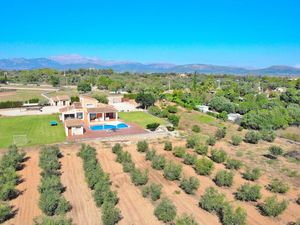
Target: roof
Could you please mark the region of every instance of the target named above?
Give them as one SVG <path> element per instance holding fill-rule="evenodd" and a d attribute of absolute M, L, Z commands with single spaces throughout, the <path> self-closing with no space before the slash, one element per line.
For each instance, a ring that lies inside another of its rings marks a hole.
<path fill-rule="evenodd" d="M 67 106 L 60 109 L 59 110 L 61 113 L 74 110 L 79 109 L 83 109 L 82 104 L 78 102 L 76 102 L 71 105 L 72 106 Z"/>
<path fill-rule="evenodd" d="M 65 126 L 68 127 L 83 127 L 84 125 L 84 124 L 83 120 L 77 119 L 68 119 L 66 120 L 65 121 Z"/>
<path fill-rule="evenodd" d="M 54 102 L 59 101 L 69 101 L 70 99 L 71 98 L 67 95 L 61 95 L 59 96 L 55 96 L 51 98 Z"/>
<path fill-rule="evenodd" d="M 80 98 L 91 100 L 98 102 L 98 100 L 92 97 L 84 95 L 81 95 Z"/>
<path fill-rule="evenodd" d="M 97 107 L 89 108 L 87 108 L 87 112 L 90 113 L 102 113 L 117 112 L 117 109 L 114 107 L 110 105 L 102 104 L 98 104 Z"/>

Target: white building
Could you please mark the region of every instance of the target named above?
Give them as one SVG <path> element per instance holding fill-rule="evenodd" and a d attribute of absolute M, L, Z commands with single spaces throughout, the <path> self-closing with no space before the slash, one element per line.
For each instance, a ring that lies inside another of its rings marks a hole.
<path fill-rule="evenodd" d="M 62 95 L 60 96 L 56 96 L 51 98 L 50 101 L 50 105 L 55 106 L 69 106 L 71 103 L 70 97 L 66 95 Z"/>

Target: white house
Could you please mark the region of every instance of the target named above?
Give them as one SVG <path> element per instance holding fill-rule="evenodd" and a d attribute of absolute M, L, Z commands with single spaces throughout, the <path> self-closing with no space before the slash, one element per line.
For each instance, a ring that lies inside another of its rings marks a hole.
<path fill-rule="evenodd" d="M 69 106 L 71 103 L 70 97 L 67 95 L 63 95 L 59 96 L 56 96 L 51 98 L 50 100 L 50 104 L 53 106 Z"/>

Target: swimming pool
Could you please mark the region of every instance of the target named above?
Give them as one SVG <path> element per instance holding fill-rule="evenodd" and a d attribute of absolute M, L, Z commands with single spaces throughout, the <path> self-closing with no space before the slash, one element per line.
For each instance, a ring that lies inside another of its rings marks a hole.
<path fill-rule="evenodd" d="M 116 124 L 103 124 L 90 126 L 90 129 L 93 131 L 108 130 L 120 129 L 124 129 L 130 127 L 127 124 L 123 123 L 118 123 Z"/>

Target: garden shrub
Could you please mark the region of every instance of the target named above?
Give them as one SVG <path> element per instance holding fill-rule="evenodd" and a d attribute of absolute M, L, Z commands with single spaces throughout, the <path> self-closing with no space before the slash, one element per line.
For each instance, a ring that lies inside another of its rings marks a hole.
<path fill-rule="evenodd" d="M 173 155 L 179 158 L 183 158 L 186 153 L 186 151 L 184 147 L 178 147 L 178 146 L 174 148 L 173 151 Z"/>
<path fill-rule="evenodd" d="M 194 168 L 197 174 L 202 175 L 210 175 L 213 169 L 214 169 L 214 165 L 213 161 L 212 161 L 209 159 L 202 157 L 204 158 L 198 159 L 196 160 L 194 166 Z"/>
<path fill-rule="evenodd" d="M 220 150 L 213 149 L 211 152 L 211 158 L 214 162 L 221 163 L 225 162 L 227 158 L 227 153 L 223 150 L 222 149 Z"/>
<path fill-rule="evenodd" d="M 196 133 L 200 133 L 201 132 L 201 128 L 197 125 L 193 125 L 192 127 L 192 131 Z"/>
<path fill-rule="evenodd" d="M 221 186 L 231 187 L 233 183 L 233 176 L 234 176 L 232 172 L 231 171 L 229 172 L 225 170 L 220 170 L 222 171 L 218 171 L 216 175 L 214 180 L 216 184 L 216 185 Z"/>
<path fill-rule="evenodd" d="M 278 201 L 276 196 L 272 196 L 267 198 L 266 198 L 264 202 L 260 205 L 260 207 L 262 214 L 267 216 L 276 217 L 281 214 L 285 209 L 286 211 L 287 205 L 288 207 L 288 203 L 286 200 Z"/>
<path fill-rule="evenodd" d="M 246 219 L 247 219 L 247 215 L 246 210 L 240 207 L 236 208 L 238 209 L 233 210 L 233 207 L 227 203 L 227 204 L 224 205 L 221 214 L 221 220 L 223 225 L 245 225 L 247 224 Z"/>
<path fill-rule="evenodd" d="M 156 150 L 154 149 L 150 150 L 149 149 L 146 153 L 146 157 L 145 155 L 146 159 L 147 160 L 153 161 L 152 160 L 153 158 L 156 154 Z"/>
<path fill-rule="evenodd" d="M 224 128 L 218 128 L 217 132 L 216 130 L 215 138 L 218 140 L 219 140 L 225 137 L 226 135 L 226 127 L 222 127 Z"/>
<path fill-rule="evenodd" d="M 194 194 L 194 192 L 198 189 L 200 184 L 199 180 L 195 177 L 190 177 L 188 178 L 183 178 L 180 182 L 180 188 L 186 192 L 184 193 L 190 194 Z"/>
<path fill-rule="evenodd" d="M 232 145 L 237 146 L 242 142 L 242 137 L 241 137 L 237 135 L 233 135 L 231 138 L 231 141 Z"/>
<path fill-rule="evenodd" d="M 145 141 L 139 141 L 137 144 L 137 151 L 140 152 L 147 152 L 149 149 L 148 143 Z"/>
<path fill-rule="evenodd" d="M 211 136 L 207 139 L 206 143 L 211 146 L 214 146 L 216 142 L 216 141 L 215 137 Z"/>
<path fill-rule="evenodd" d="M 188 153 L 184 155 L 184 162 L 183 160 L 184 164 L 189 165 L 193 165 L 195 162 L 197 158 L 198 157 L 194 154 L 188 154 Z"/>
<path fill-rule="evenodd" d="M 272 191 L 270 192 L 279 193 L 286 193 L 289 189 L 289 187 L 287 183 L 284 183 L 284 182 L 277 179 L 273 179 L 271 183 L 268 186 L 268 190 Z"/>
<path fill-rule="evenodd" d="M 225 165 L 227 169 L 232 169 L 239 170 L 242 166 L 243 164 L 241 160 L 229 158 L 228 160 L 227 158 L 226 164 L 227 165 Z"/>
<path fill-rule="evenodd" d="M 13 213 L 12 210 L 12 209 L 7 203 L 1 202 L 0 203 L 0 223 L 2 223 L 11 217 Z"/>
<path fill-rule="evenodd" d="M 254 181 L 258 180 L 261 175 L 261 170 L 259 168 L 256 168 L 252 169 L 247 169 L 243 174 L 243 178 L 247 180 Z"/>
<path fill-rule="evenodd" d="M 190 148 L 192 149 L 196 147 L 199 141 L 197 137 L 196 136 L 192 136 L 188 138 L 186 143 L 186 147 L 189 148 Z"/>
<path fill-rule="evenodd" d="M 192 215 L 184 214 L 182 216 L 177 218 L 175 224 L 176 225 L 199 225 L 195 219 Z"/>
<path fill-rule="evenodd" d="M 148 112 L 153 115 L 159 117 L 161 116 L 161 109 L 159 107 L 155 106 L 151 106 L 148 108 Z"/>
<path fill-rule="evenodd" d="M 163 170 L 165 166 L 166 162 L 165 157 L 162 155 L 157 155 L 153 157 L 151 165 L 153 169 L 159 170 Z"/>
<path fill-rule="evenodd" d="M 114 225 L 118 223 L 118 222 L 121 218 L 121 213 L 119 209 L 114 206 L 114 204 L 108 201 L 105 201 L 102 206 L 102 217 L 101 215 L 102 223 L 104 225 Z"/>
<path fill-rule="evenodd" d="M 274 141 L 276 137 L 276 133 L 272 130 L 262 130 L 260 131 L 261 139 L 268 142 L 272 142 Z"/>
<path fill-rule="evenodd" d="M 168 161 L 165 166 L 164 169 L 164 177 L 168 180 L 172 180 L 170 181 L 176 180 L 180 180 L 182 171 L 182 166 L 178 164 L 176 164 L 172 161 Z"/>
<path fill-rule="evenodd" d="M 269 147 L 269 149 L 268 149 L 271 155 L 272 154 L 274 156 L 278 156 L 283 154 L 283 149 L 281 147 L 273 145 L 274 146 Z"/>
<path fill-rule="evenodd" d="M 147 124 L 146 127 L 148 129 L 151 131 L 155 131 L 160 125 L 159 123 L 149 123 L 151 124 Z"/>
<path fill-rule="evenodd" d="M 167 141 L 166 141 L 164 145 L 164 150 L 167 151 L 172 151 L 173 148 L 172 143 L 173 142 Z"/>
<path fill-rule="evenodd" d="M 201 198 L 199 203 L 200 207 L 209 212 L 212 212 L 221 213 L 221 211 L 224 205 L 225 199 L 225 195 L 218 192 L 215 188 L 211 187 L 207 188 L 206 188 L 204 195 Z"/>
<path fill-rule="evenodd" d="M 243 201 L 256 201 L 261 198 L 261 192 L 260 194 L 261 187 L 258 185 L 251 185 L 250 183 L 246 183 L 239 187 L 235 195 L 236 199 Z"/>
<path fill-rule="evenodd" d="M 175 127 L 177 127 L 179 123 L 180 117 L 174 114 L 170 114 L 169 116 L 168 114 L 168 119 L 171 124 Z"/>
<path fill-rule="evenodd" d="M 154 214 L 154 215 L 160 220 L 166 223 L 174 220 L 176 216 L 176 211 L 177 211 L 175 206 L 169 199 L 165 198 L 164 197 L 155 209 Z"/>
<path fill-rule="evenodd" d="M 203 156 L 207 155 L 208 151 L 208 146 L 206 145 L 198 145 L 197 147 L 196 145 L 195 152 L 201 155 L 205 155 Z"/>
<path fill-rule="evenodd" d="M 259 132 L 255 131 L 248 131 L 245 136 L 245 142 L 253 144 L 257 144 L 261 138 L 261 136 Z"/>
<path fill-rule="evenodd" d="M 131 175 L 131 179 L 132 183 L 136 185 L 137 186 L 146 184 L 148 181 L 148 170 L 141 171 L 141 170 L 136 168 L 132 170 L 130 174 Z"/>

